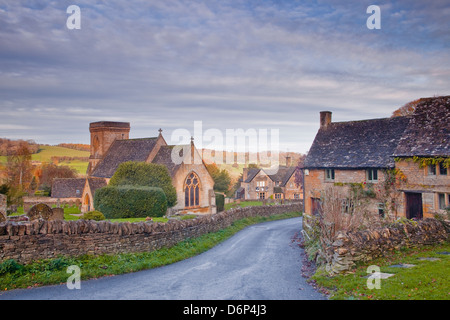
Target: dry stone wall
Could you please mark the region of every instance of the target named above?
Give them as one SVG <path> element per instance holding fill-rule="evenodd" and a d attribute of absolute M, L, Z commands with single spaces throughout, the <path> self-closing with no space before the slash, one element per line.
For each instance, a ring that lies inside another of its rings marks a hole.
<path fill-rule="evenodd" d="M 5 221 L 7 221 L 6 220 L 7 214 L 6 216 L 7 210 L 7 196 L 2 194 L 0 194 L 0 222 Z"/>
<path fill-rule="evenodd" d="M 448 240 L 448 230 L 449 222 L 441 221 L 432 218 L 428 218 L 417 222 L 406 221 L 397 223 L 389 227 L 373 230 L 366 230 L 352 233 L 338 232 L 334 241 L 331 246 L 324 248 L 324 255 L 327 262 L 326 267 L 327 272 L 332 275 L 349 272 L 355 265 L 359 261 L 368 261 L 381 256 L 385 253 L 402 248 L 429 245 L 443 242 Z"/>
<path fill-rule="evenodd" d="M 58 220 L 48 221 L 42 219 L 18 223 L 11 221 L 0 223 L 0 262 L 10 259 L 13 259 L 20 263 L 29 263 L 34 260 L 52 258 L 60 256 L 77 256 L 85 254 L 97 255 L 152 251 L 164 247 L 170 247 L 185 239 L 195 237 L 222 229 L 231 225 L 233 221 L 248 217 L 276 215 L 294 211 L 301 211 L 303 205 L 295 204 L 249 207 L 233 209 L 212 215 L 202 216 L 189 220 L 170 220 L 166 223 L 151 223 L 147 222 L 133 223 L 126 222 L 120 223 L 114 223 L 106 221 L 79 220 L 71 221 Z"/>

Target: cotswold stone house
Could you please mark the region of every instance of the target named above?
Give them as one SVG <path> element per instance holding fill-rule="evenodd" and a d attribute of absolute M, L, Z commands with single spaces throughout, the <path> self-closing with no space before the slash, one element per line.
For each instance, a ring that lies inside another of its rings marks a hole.
<path fill-rule="evenodd" d="M 450 154 L 450 96 L 425 98 L 417 106 L 414 114 L 410 116 L 345 122 L 332 122 L 332 113 L 327 111 L 320 112 L 320 128 L 305 161 L 304 177 L 305 183 L 305 214 L 317 214 L 321 208 L 322 197 L 326 188 L 332 187 L 346 191 L 358 186 L 367 197 L 370 211 L 383 215 L 387 214 L 418 219 L 431 216 L 435 213 L 442 213 L 450 204 L 450 176 L 449 172 Z M 346 213 L 352 204 L 346 199 L 342 199 L 342 211 Z"/>
<path fill-rule="evenodd" d="M 236 198 L 244 200 L 262 200 L 271 198 L 274 199 L 303 199 L 303 192 L 301 186 L 298 186 L 295 181 L 295 167 L 292 167 L 288 156 L 286 166 L 279 166 L 277 173 L 272 174 L 270 171 L 266 171 L 263 169 L 251 168 L 253 169 L 244 168 L 240 187 L 236 192 Z"/>
<path fill-rule="evenodd" d="M 55 179 L 52 190 L 52 197 L 79 196 L 82 203 L 82 212 L 87 212 L 95 209 L 93 201 L 96 190 L 108 184 L 120 164 L 129 161 L 153 163 L 165 165 L 168 169 L 174 186 L 177 192 L 177 204 L 171 209 L 183 213 L 191 213 L 204 214 L 215 213 L 215 195 L 213 191 L 214 182 L 192 141 L 190 145 L 182 146 L 172 146 L 168 145 L 162 135 L 161 128 L 157 137 L 136 139 L 129 139 L 130 124 L 123 122 L 112 122 L 103 121 L 90 123 L 91 145 L 89 164 L 86 179 Z M 80 189 L 80 185 L 84 185 L 80 193 Z"/>

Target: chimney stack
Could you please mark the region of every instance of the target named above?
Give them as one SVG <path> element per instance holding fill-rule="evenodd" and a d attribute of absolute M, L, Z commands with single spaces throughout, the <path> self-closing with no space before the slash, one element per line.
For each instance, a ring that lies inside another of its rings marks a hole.
<path fill-rule="evenodd" d="M 332 121 L 332 112 L 328 111 L 321 111 L 320 114 L 320 128 L 326 128 Z"/>
<path fill-rule="evenodd" d="M 291 156 L 288 154 L 287 153 L 286 160 L 286 166 L 289 167 L 291 166 Z"/>
<path fill-rule="evenodd" d="M 244 183 L 245 182 L 248 176 L 249 167 L 248 169 L 248 167 L 244 167 L 243 170 L 243 175 L 242 179 Z"/>

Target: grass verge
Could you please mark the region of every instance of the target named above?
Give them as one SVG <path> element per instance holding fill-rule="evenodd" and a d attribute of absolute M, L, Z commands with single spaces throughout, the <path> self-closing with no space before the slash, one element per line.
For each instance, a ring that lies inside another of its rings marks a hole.
<path fill-rule="evenodd" d="M 78 257 L 62 257 L 37 261 L 27 265 L 21 265 L 12 260 L 5 261 L 0 266 L 0 290 L 4 291 L 13 289 L 65 283 L 69 275 L 66 271 L 68 266 L 73 265 L 79 266 L 81 270 L 81 279 L 84 280 L 133 272 L 163 266 L 192 257 L 208 250 L 248 226 L 262 222 L 299 217 L 302 213 L 292 212 L 268 217 L 254 217 L 237 220 L 229 227 L 213 233 L 209 233 L 196 238 L 187 239 L 172 247 L 149 252 L 94 256 L 90 255 L 85 255 Z"/>
<path fill-rule="evenodd" d="M 384 257 L 375 259 L 367 263 L 357 266 L 352 274 L 329 277 L 319 268 L 311 279 L 317 285 L 328 290 L 330 294 L 330 299 L 343 300 L 450 300 L 450 278 L 448 274 L 450 267 L 450 255 L 439 254 L 443 252 L 450 252 L 450 242 L 438 245 L 400 250 L 388 254 Z M 380 279 L 380 289 L 368 289 L 367 268 L 371 265 L 379 266 L 382 273 L 389 273 L 395 275 L 386 279 Z M 413 264 L 411 268 L 391 267 L 400 264 Z"/>

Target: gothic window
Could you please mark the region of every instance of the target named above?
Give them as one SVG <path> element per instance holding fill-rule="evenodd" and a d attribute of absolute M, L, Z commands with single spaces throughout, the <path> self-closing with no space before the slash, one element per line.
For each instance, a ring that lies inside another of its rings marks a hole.
<path fill-rule="evenodd" d="M 194 173 L 190 173 L 186 179 L 185 184 L 185 207 L 195 207 L 199 206 L 200 192 L 200 182 L 198 176 Z"/>

